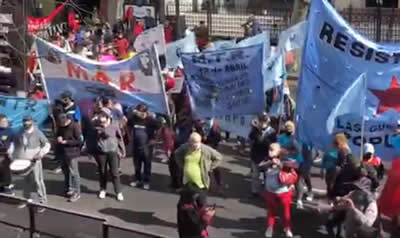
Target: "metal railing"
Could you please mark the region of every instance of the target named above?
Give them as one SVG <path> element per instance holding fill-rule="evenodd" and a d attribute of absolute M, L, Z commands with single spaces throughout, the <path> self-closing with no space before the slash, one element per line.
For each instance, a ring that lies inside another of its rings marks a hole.
<path fill-rule="evenodd" d="M 7 231 L 16 233 L 14 237 L 28 237 L 32 238 L 36 237 L 57 238 L 119 238 L 123 237 L 138 238 L 168 238 L 165 236 L 137 229 L 128 228 L 115 225 L 109 223 L 106 218 L 91 215 L 57 208 L 51 206 L 34 203 L 18 197 L 4 195 L 0 195 L 0 229 L 1 237 L 8 238 Z M 21 204 L 26 204 L 26 207 L 21 207 Z M 39 212 L 42 208 L 43 211 Z"/>
<path fill-rule="evenodd" d="M 276 40 L 281 32 L 289 27 L 291 17 L 292 9 L 286 7 L 284 4 L 282 8 L 245 8 L 237 7 L 233 8 L 229 5 L 204 6 L 196 8 L 187 3 L 185 4 L 180 4 L 180 15 L 184 17 L 185 21 L 187 27 L 194 27 L 198 25 L 200 21 L 205 21 L 210 30 L 210 35 L 216 37 L 222 37 L 239 38 L 244 36 L 244 29 L 240 26 L 247 20 L 250 15 L 254 15 L 261 25 L 262 30 L 269 30 L 272 41 Z M 355 30 L 372 41 L 379 42 L 395 43 L 400 42 L 400 9 L 390 8 L 346 8 L 339 13 L 350 23 Z M 175 9 L 175 4 L 170 2 L 167 6 L 167 16 L 173 16 L 176 14 Z"/>

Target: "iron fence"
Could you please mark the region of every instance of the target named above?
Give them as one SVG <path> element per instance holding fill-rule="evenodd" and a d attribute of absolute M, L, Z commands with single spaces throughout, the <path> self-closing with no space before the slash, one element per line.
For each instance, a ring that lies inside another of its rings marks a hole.
<path fill-rule="evenodd" d="M 51 206 L 32 203 L 24 199 L 0 194 L 0 236 L 6 238 L 16 237 L 27 238 L 79 238 L 83 237 L 90 238 L 119 238 L 123 237 L 140 238 L 168 238 L 164 236 L 136 229 L 123 227 L 111 224 L 104 218 L 57 208 Z M 26 204 L 26 207 L 21 207 L 21 204 Z M 40 212 L 40 209 L 46 209 Z"/>
<path fill-rule="evenodd" d="M 281 32 L 289 27 L 291 17 L 292 9 L 286 7 L 280 8 L 247 8 L 233 7 L 229 5 L 219 5 L 211 6 L 205 5 L 196 8 L 191 4 L 180 4 L 180 15 L 184 17 L 184 20 L 187 27 L 192 28 L 198 25 L 200 21 L 205 21 L 209 28 L 211 36 L 218 37 L 240 38 L 244 36 L 244 28 L 240 26 L 247 20 L 249 16 L 254 15 L 261 25 L 262 30 L 269 30 L 272 42 L 276 40 Z M 348 8 L 341 11 L 340 13 L 349 23 L 352 27 L 362 35 L 373 41 L 378 42 L 395 43 L 400 42 L 400 9 L 376 8 Z M 167 16 L 175 16 L 175 4 L 170 2 L 167 4 Z"/>

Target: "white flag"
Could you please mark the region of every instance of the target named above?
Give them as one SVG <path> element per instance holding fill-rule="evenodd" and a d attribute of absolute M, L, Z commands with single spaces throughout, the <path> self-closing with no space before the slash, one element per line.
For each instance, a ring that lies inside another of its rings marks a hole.
<path fill-rule="evenodd" d="M 164 34 L 164 30 L 163 25 L 158 25 L 158 26 L 147 30 L 143 32 L 138 36 L 137 37 L 134 43 L 135 50 L 139 52 L 149 48 L 154 44 L 156 45 L 157 51 L 159 55 L 165 55 L 166 51 L 166 44 Z"/>

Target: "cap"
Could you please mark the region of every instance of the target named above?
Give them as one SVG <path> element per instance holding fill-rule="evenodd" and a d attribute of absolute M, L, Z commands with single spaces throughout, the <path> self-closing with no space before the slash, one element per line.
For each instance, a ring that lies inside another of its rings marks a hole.
<path fill-rule="evenodd" d="M 374 154 L 375 152 L 375 150 L 373 145 L 369 143 L 365 143 L 367 144 L 364 144 L 364 149 L 363 147 L 364 153 L 365 154 L 369 153 Z"/>
<path fill-rule="evenodd" d="M 72 93 L 69 91 L 65 91 L 59 96 L 62 98 L 72 98 Z"/>
<path fill-rule="evenodd" d="M 23 117 L 23 121 L 33 121 L 33 119 L 31 115 L 26 115 Z"/>

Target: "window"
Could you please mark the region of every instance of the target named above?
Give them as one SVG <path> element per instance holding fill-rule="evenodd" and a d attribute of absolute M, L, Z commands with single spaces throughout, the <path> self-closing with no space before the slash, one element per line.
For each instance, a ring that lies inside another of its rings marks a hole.
<path fill-rule="evenodd" d="M 379 5 L 376 3 L 380 1 L 382 4 L 381 6 L 385 8 L 398 8 L 398 0 L 366 0 L 366 7 L 376 7 Z"/>

